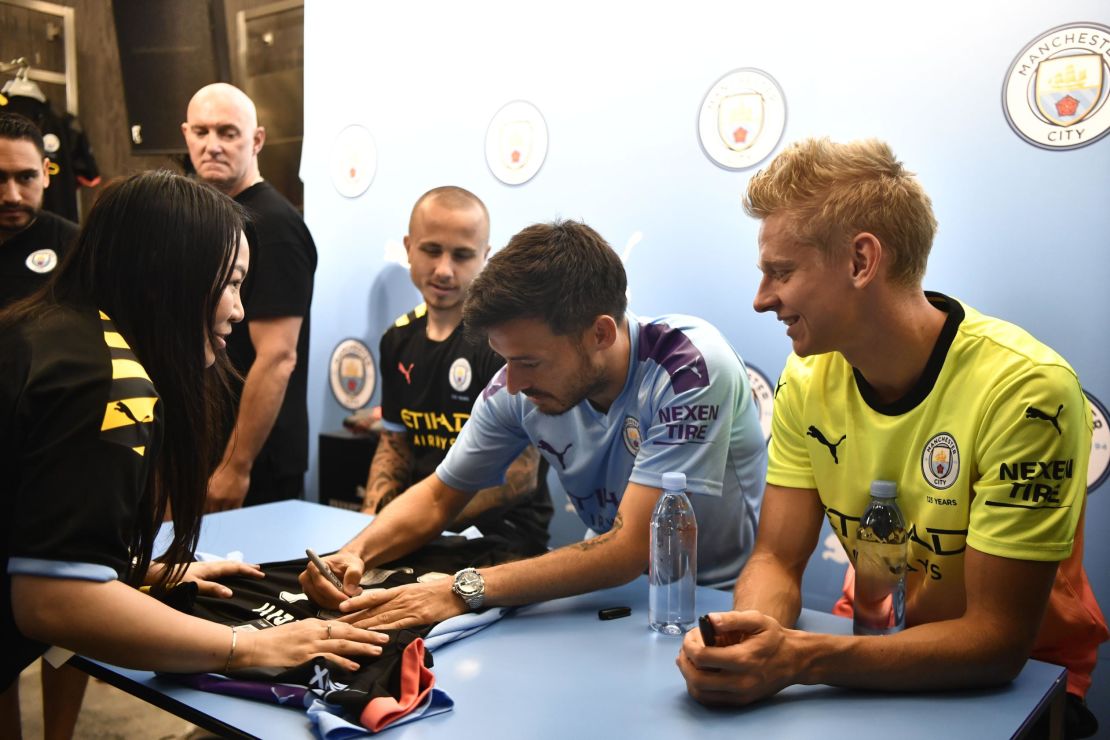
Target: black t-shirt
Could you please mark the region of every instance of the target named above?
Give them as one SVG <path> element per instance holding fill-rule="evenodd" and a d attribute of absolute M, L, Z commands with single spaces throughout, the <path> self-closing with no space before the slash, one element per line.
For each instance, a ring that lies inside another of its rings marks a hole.
<path fill-rule="evenodd" d="M 255 359 L 254 347 L 250 340 L 249 325 L 252 320 L 288 317 L 303 317 L 297 343 L 297 361 L 274 426 L 254 465 L 252 478 L 279 478 L 303 473 L 308 468 L 308 416 L 306 403 L 310 329 L 310 308 L 317 257 L 314 241 L 300 214 L 281 194 L 266 182 L 260 182 L 242 192 L 234 199 L 246 208 L 252 220 L 251 258 L 248 274 L 241 292 L 246 319 L 230 334 L 227 344 L 228 356 L 244 377 Z M 269 476 L 258 475 L 261 467 L 269 469 Z"/>
<path fill-rule="evenodd" d="M 43 208 L 74 221 L 78 221 L 77 188 L 82 185 L 92 187 L 99 183 L 100 175 L 90 144 L 77 118 L 68 113 L 61 115 L 55 113 L 48 102 L 41 102 L 28 96 L 12 96 L 0 112 L 20 114 L 31 120 L 43 134 L 45 153 L 51 162 L 50 186 L 45 190 Z"/>
<path fill-rule="evenodd" d="M 396 321 L 382 336 L 379 349 L 382 384 L 382 419 L 387 430 L 406 433 L 414 452 L 414 483 L 433 473 L 455 441 L 478 395 L 505 362 L 487 346 L 467 341 L 462 323 L 444 342 L 428 339 L 426 306 L 421 305 Z M 530 497 L 504 513 L 483 518 L 477 525 L 484 534 L 496 535 L 517 543 L 523 553 L 536 554 L 545 551 L 548 538 L 548 527 L 553 511 L 546 483 L 546 464 L 541 464 L 538 486 Z"/>
<path fill-rule="evenodd" d="M 79 230 L 77 224 L 43 210 L 29 227 L 0 243 L 0 308 L 32 293 L 46 283 L 69 250 L 75 240 Z"/>
<path fill-rule="evenodd" d="M 16 573 L 106 581 L 125 577 L 131 560 L 130 543 L 149 468 L 158 453 L 161 436 L 161 412 L 157 391 L 111 321 L 95 310 L 57 307 L 40 317 L 0 331 L 0 467 L 4 472 L 4 493 L 0 505 L 0 551 L 4 556 L 0 584 L 0 639 L 5 647 L 0 665 L 0 691 L 47 646 L 24 638 L 15 626 L 11 605 L 11 570 Z"/>

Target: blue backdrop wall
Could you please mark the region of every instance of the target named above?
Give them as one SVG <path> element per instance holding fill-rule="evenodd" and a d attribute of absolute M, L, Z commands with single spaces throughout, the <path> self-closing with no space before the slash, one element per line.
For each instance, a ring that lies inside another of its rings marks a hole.
<path fill-rule="evenodd" d="M 790 348 L 781 324 L 753 312 L 757 224 L 742 213 L 738 199 L 755 168 L 724 170 L 706 158 L 697 138 L 697 117 L 705 94 L 720 77 L 737 68 L 759 68 L 779 82 L 787 104 L 783 143 L 822 134 L 840 140 L 876 136 L 888 141 L 930 192 L 940 226 L 925 287 L 949 293 L 988 313 L 1016 322 L 1064 354 L 1094 397 L 1110 401 L 1110 258 L 1110 136 L 1085 147 L 1056 152 L 1029 144 L 1009 126 L 1002 101 L 1004 81 L 1019 52 L 1052 29 L 1067 24 L 1110 24 L 1110 7 L 1102 0 L 1046 2 L 934 2 L 910 8 L 887 2 L 740 4 L 711 0 L 683 5 L 573 0 L 545 5 L 503 0 L 464 4 L 426 0 L 413 3 L 357 2 L 307 3 L 305 21 L 305 140 L 302 166 L 307 219 L 319 247 L 309 394 L 312 434 L 337 428 L 345 412 L 334 399 L 327 378 L 328 358 L 340 339 L 357 336 L 377 352 L 377 338 L 395 317 L 419 301 L 396 259 L 412 202 L 430 186 L 453 183 L 477 192 L 490 206 L 494 249 L 525 225 L 561 216 L 586 220 L 626 256 L 632 309 L 639 313 L 688 312 L 719 325 L 745 358 L 774 380 Z M 542 111 L 550 136 L 549 154 L 537 175 L 524 185 L 504 185 L 486 167 L 484 144 L 491 118 L 506 102 L 527 99 Z M 371 133 L 377 157 L 373 181 L 362 195 L 349 199 L 333 188 L 330 168 L 337 134 L 354 123 Z M 1089 495 L 1086 561 L 1102 602 L 1110 607 L 1110 483 Z M 1105 71 L 1110 45 L 1085 39 Z M 309 490 L 316 487 L 315 448 Z"/>

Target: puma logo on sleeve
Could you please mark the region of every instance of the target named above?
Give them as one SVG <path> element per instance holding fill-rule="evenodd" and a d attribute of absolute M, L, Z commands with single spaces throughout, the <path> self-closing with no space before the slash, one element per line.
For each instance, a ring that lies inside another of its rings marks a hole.
<path fill-rule="evenodd" d="M 1032 406 L 1027 407 L 1025 414 L 1025 419 L 1033 419 L 1046 421 L 1050 422 L 1059 434 L 1063 434 L 1057 420 L 1062 412 L 1064 405 L 1059 405 L 1055 415 L 1051 416 L 1037 408 Z"/>
<path fill-rule="evenodd" d="M 846 439 L 846 435 L 842 435 L 840 439 L 835 443 L 830 443 L 816 426 L 812 425 L 808 427 L 807 436 L 813 437 L 820 443 L 828 448 L 835 464 L 839 464 L 837 453 L 837 447 Z"/>

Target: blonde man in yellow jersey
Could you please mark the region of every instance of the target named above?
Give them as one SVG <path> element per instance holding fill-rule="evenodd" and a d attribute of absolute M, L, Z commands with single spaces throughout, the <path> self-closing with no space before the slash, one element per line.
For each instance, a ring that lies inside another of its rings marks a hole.
<path fill-rule="evenodd" d="M 782 320 L 794 347 L 776 390 L 767 484 L 755 550 L 737 582 L 733 611 L 711 615 L 718 632 L 745 634 L 744 642 L 730 647 L 706 648 L 697 630 L 688 633 L 677 661 L 693 697 L 708 704 L 746 704 L 798 682 L 890 690 L 927 690 L 996 685 L 1013 679 L 1030 656 L 1067 666 L 1071 716 L 1086 719 L 1071 730 L 1076 737 L 1093 732 L 1095 721 L 1082 703 L 1107 627 L 1082 568 L 1082 528 L 1093 417 L 1075 373 L 1062 357 L 1019 328 L 920 287 L 936 227 L 929 197 L 883 142 L 872 140 L 840 144 L 824 140 L 805 140 L 788 148 L 751 180 L 744 205 L 749 214 L 762 220 L 759 242 L 760 285 L 753 306 Z M 899 504 L 911 529 L 905 631 L 882 638 L 808 634 L 792 629 L 799 614 L 801 578 L 826 518 L 847 547 L 876 479 L 897 481 Z"/>

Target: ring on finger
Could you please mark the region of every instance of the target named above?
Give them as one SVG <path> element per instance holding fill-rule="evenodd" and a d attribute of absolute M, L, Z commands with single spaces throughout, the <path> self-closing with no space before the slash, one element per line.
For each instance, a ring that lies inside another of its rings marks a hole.
<path fill-rule="evenodd" d="M 327 625 L 327 639 L 332 639 L 332 623 L 329 622 Z"/>

